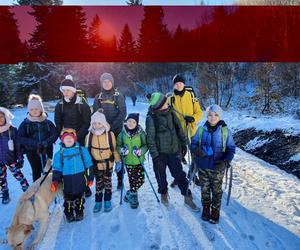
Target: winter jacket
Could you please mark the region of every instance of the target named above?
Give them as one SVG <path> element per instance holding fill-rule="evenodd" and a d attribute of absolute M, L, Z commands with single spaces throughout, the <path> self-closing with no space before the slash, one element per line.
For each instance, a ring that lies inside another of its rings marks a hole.
<path fill-rule="evenodd" d="M 16 127 L 10 126 L 9 130 L 5 131 L 2 133 L 0 133 L 0 164 L 5 164 L 9 165 L 16 162 L 17 160 L 22 159 L 23 159 L 23 156 L 21 150 L 18 136 Z M 8 147 L 8 143 L 9 139 L 13 140 L 14 146 L 14 151 L 10 151 Z"/>
<path fill-rule="evenodd" d="M 190 129 L 189 133 L 191 138 L 196 133 L 197 127 L 198 122 L 202 119 L 202 111 L 199 104 L 198 100 L 193 95 L 190 91 L 185 90 L 183 95 L 181 96 L 178 94 L 174 94 L 174 93 L 170 96 L 168 97 L 168 101 L 169 105 L 173 107 L 175 110 L 176 115 L 178 118 L 180 122 L 184 132 L 186 133 L 186 121 L 184 120 L 184 116 L 192 116 L 195 120 L 194 122 L 189 124 Z"/>
<path fill-rule="evenodd" d="M 47 155 L 52 158 L 53 150 L 53 145 L 56 141 L 58 137 L 57 129 L 56 128 L 54 124 L 49 120 L 45 120 L 41 122 L 33 122 L 31 121 L 27 118 L 26 117 L 19 127 L 18 132 L 18 136 L 21 144 L 25 149 L 26 154 L 31 152 L 29 151 L 36 151 L 38 147 L 38 143 L 41 142 L 47 142 L 48 146 L 47 147 Z"/>
<path fill-rule="evenodd" d="M 122 132 L 118 135 L 117 142 L 117 144 L 118 152 L 121 153 L 121 148 L 126 146 L 129 152 L 125 157 L 125 164 L 128 165 L 139 165 L 142 162 L 143 163 L 145 159 L 145 155 L 148 150 L 146 138 L 146 134 L 140 125 L 138 128 L 138 132 L 131 136 L 128 134 L 125 128 L 123 128 Z M 133 152 L 134 148 L 141 149 L 142 151 L 141 162 L 140 162 L 139 158 L 133 154 Z"/>
<path fill-rule="evenodd" d="M 87 182 L 93 180 L 93 176 L 92 165 L 93 167 L 92 159 L 89 153 L 87 148 L 81 146 L 77 142 L 73 147 L 67 148 L 62 146 L 59 151 L 55 153 L 52 165 L 53 170 L 53 174 L 52 181 L 60 183 L 59 182 L 63 181 L 65 194 L 72 194 L 74 195 L 82 193 L 86 190 Z"/>
<path fill-rule="evenodd" d="M 171 154 L 180 153 L 181 146 L 186 146 L 187 140 L 185 133 L 183 131 L 179 121 L 177 117 L 174 112 L 169 109 L 166 111 L 156 111 L 149 109 L 146 120 L 146 124 L 147 144 L 151 155 L 154 160 L 158 155 L 162 153 L 167 154 Z"/>
<path fill-rule="evenodd" d="M 125 119 L 127 114 L 126 107 L 125 99 L 123 95 L 118 92 L 114 89 L 113 89 L 109 91 L 107 91 L 103 90 L 102 92 L 95 96 L 94 104 L 93 105 L 93 112 L 95 112 L 99 109 L 102 109 L 102 111 L 105 115 L 107 121 L 110 125 L 111 127 L 111 131 L 117 136 L 122 131 L 123 125 Z"/>
<path fill-rule="evenodd" d="M 91 111 L 89 106 L 86 101 L 79 97 L 80 96 L 75 95 L 69 103 L 63 99 L 56 105 L 55 110 L 55 114 L 54 118 L 57 129 L 60 134 L 63 128 L 71 128 L 76 130 L 78 142 L 82 145 L 84 145 L 85 136 L 87 135 L 90 124 L 91 116 Z"/>
<path fill-rule="evenodd" d="M 223 144 L 222 131 L 222 127 L 227 126 L 224 121 L 220 121 L 216 126 L 217 126 L 214 131 L 210 130 L 207 121 L 203 127 L 203 131 L 201 139 L 201 148 L 204 152 L 207 148 L 212 147 L 212 155 L 203 157 L 196 157 L 196 163 L 197 167 L 204 169 L 210 169 L 214 170 L 215 168 L 216 162 L 221 160 L 225 160 L 229 163 L 231 162 L 234 156 L 235 152 L 235 145 L 231 131 L 228 128 L 228 136 L 226 142 L 226 149 L 223 153 Z M 195 135 L 192 139 L 191 148 L 193 154 L 199 146 L 199 132 L 200 126 Z"/>
<path fill-rule="evenodd" d="M 120 162 L 121 160 L 116 148 L 116 140 L 115 135 L 110 130 L 109 132 L 111 135 L 112 144 L 110 147 L 109 143 L 109 139 L 107 139 L 106 133 L 102 133 L 104 134 L 98 136 L 93 134 L 90 131 L 86 138 L 86 144 L 89 148 L 94 162 L 97 167 L 98 170 L 106 170 L 107 168 L 107 162 L 108 164 L 109 169 L 113 168 L 113 164 L 115 160 L 115 162 Z M 88 141 L 90 137 L 90 136 L 92 136 L 91 142 L 90 146 Z M 110 151 L 112 147 L 114 152 Z M 104 161 L 105 162 L 100 162 L 100 161 Z"/>

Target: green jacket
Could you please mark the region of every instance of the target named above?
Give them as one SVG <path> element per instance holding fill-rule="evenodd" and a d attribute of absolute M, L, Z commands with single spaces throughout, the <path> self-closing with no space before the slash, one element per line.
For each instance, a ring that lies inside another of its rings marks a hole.
<path fill-rule="evenodd" d="M 146 134 L 142 128 L 143 127 L 139 126 L 138 132 L 131 137 L 130 136 L 125 129 L 126 128 L 123 128 L 121 133 L 118 135 L 117 140 L 117 149 L 121 156 L 121 148 L 126 146 L 129 150 L 129 154 L 125 156 L 125 164 L 128 165 L 139 165 L 140 163 L 138 157 L 133 154 L 133 149 L 136 148 L 140 148 L 142 151 L 141 161 L 143 163 L 145 159 L 145 155 L 148 150 L 146 139 Z"/>
<path fill-rule="evenodd" d="M 156 111 L 149 109 L 146 120 L 146 124 L 147 142 L 150 154 L 154 160 L 160 153 L 171 154 L 179 153 L 182 146 L 186 146 L 187 140 L 185 133 L 183 131 L 179 121 L 177 117 L 174 112 L 169 109 L 168 111 Z"/>

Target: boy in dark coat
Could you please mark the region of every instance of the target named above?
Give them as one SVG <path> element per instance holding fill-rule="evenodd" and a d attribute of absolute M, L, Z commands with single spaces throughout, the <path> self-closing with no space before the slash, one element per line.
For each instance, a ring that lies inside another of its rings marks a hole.
<path fill-rule="evenodd" d="M 23 166 L 23 156 L 21 152 L 17 134 L 17 128 L 13 127 L 11 121 L 14 117 L 9 111 L 8 109 L 0 107 L 0 185 L 2 192 L 2 203 L 5 204 L 9 203 L 10 200 L 9 195 L 9 191 L 7 181 L 7 168 L 12 172 L 14 177 L 20 182 L 22 189 L 25 193 L 29 185 L 21 170 Z"/>

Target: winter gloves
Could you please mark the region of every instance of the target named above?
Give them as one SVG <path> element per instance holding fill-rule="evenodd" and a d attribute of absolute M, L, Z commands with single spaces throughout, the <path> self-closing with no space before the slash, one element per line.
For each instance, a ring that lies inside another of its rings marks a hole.
<path fill-rule="evenodd" d="M 195 120 L 193 116 L 189 116 L 187 115 L 183 117 L 185 118 L 183 119 L 187 122 L 185 123 L 193 123 Z"/>
<path fill-rule="evenodd" d="M 87 187 L 92 187 L 93 185 L 93 181 L 88 181 L 87 185 L 89 186 Z"/>
<path fill-rule="evenodd" d="M 163 168 L 164 167 L 164 163 L 163 162 L 160 158 L 159 156 L 158 156 L 153 159 L 153 164 L 156 168 L 160 169 L 158 168 Z"/>
<path fill-rule="evenodd" d="M 121 171 L 122 169 L 122 163 L 120 162 L 116 162 L 115 165 L 115 172 L 117 173 Z"/>
<path fill-rule="evenodd" d="M 120 152 L 122 156 L 125 156 L 129 154 L 129 151 L 127 147 L 125 146 L 121 148 Z"/>
<path fill-rule="evenodd" d="M 51 192 L 56 192 L 58 188 L 59 183 L 55 181 L 53 182 L 52 183 L 50 188 Z"/>
<path fill-rule="evenodd" d="M 133 155 L 138 156 L 136 157 L 141 157 L 143 152 L 142 151 L 140 148 L 134 148 L 133 151 Z"/>
<path fill-rule="evenodd" d="M 203 158 L 207 156 L 205 151 L 204 151 L 200 148 L 199 147 L 194 151 L 194 155 L 197 157 L 199 157 Z"/>

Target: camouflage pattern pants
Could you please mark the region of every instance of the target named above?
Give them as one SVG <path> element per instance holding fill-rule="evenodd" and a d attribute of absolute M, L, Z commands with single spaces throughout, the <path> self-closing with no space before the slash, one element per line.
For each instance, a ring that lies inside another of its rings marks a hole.
<path fill-rule="evenodd" d="M 201 185 L 201 201 L 203 206 L 206 205 L 211 205 L 216 208 L 220 210 L 223 191 L 222 190 L 222 184 L 224 175 L 224 171 L 220 171 L 205 169 L 200 169 L 199 172 L 199 177 Z"/>
<path fill-rule="evenodd" d="M 128 175 L 130 187 L 130 191 L 133 192 L 137 192 L 139 188 L 143 185 L 144 181 L 144 171 L 142 166 L 140 165 L 126 165 L 126 168 Z"/>
<path fill-rule="evenodd" d="M 111 168 L 112 169 L 100 170 L 96 169 L 95 171 L 96 185 L 96 190 L 95 201 L 98 202 L 102 202 L 103 198 L 103 190 L 104 192 L 104 201 L 109 201 L 111 200 L 112 192 L 112 175 L 113 169 Z"/>

